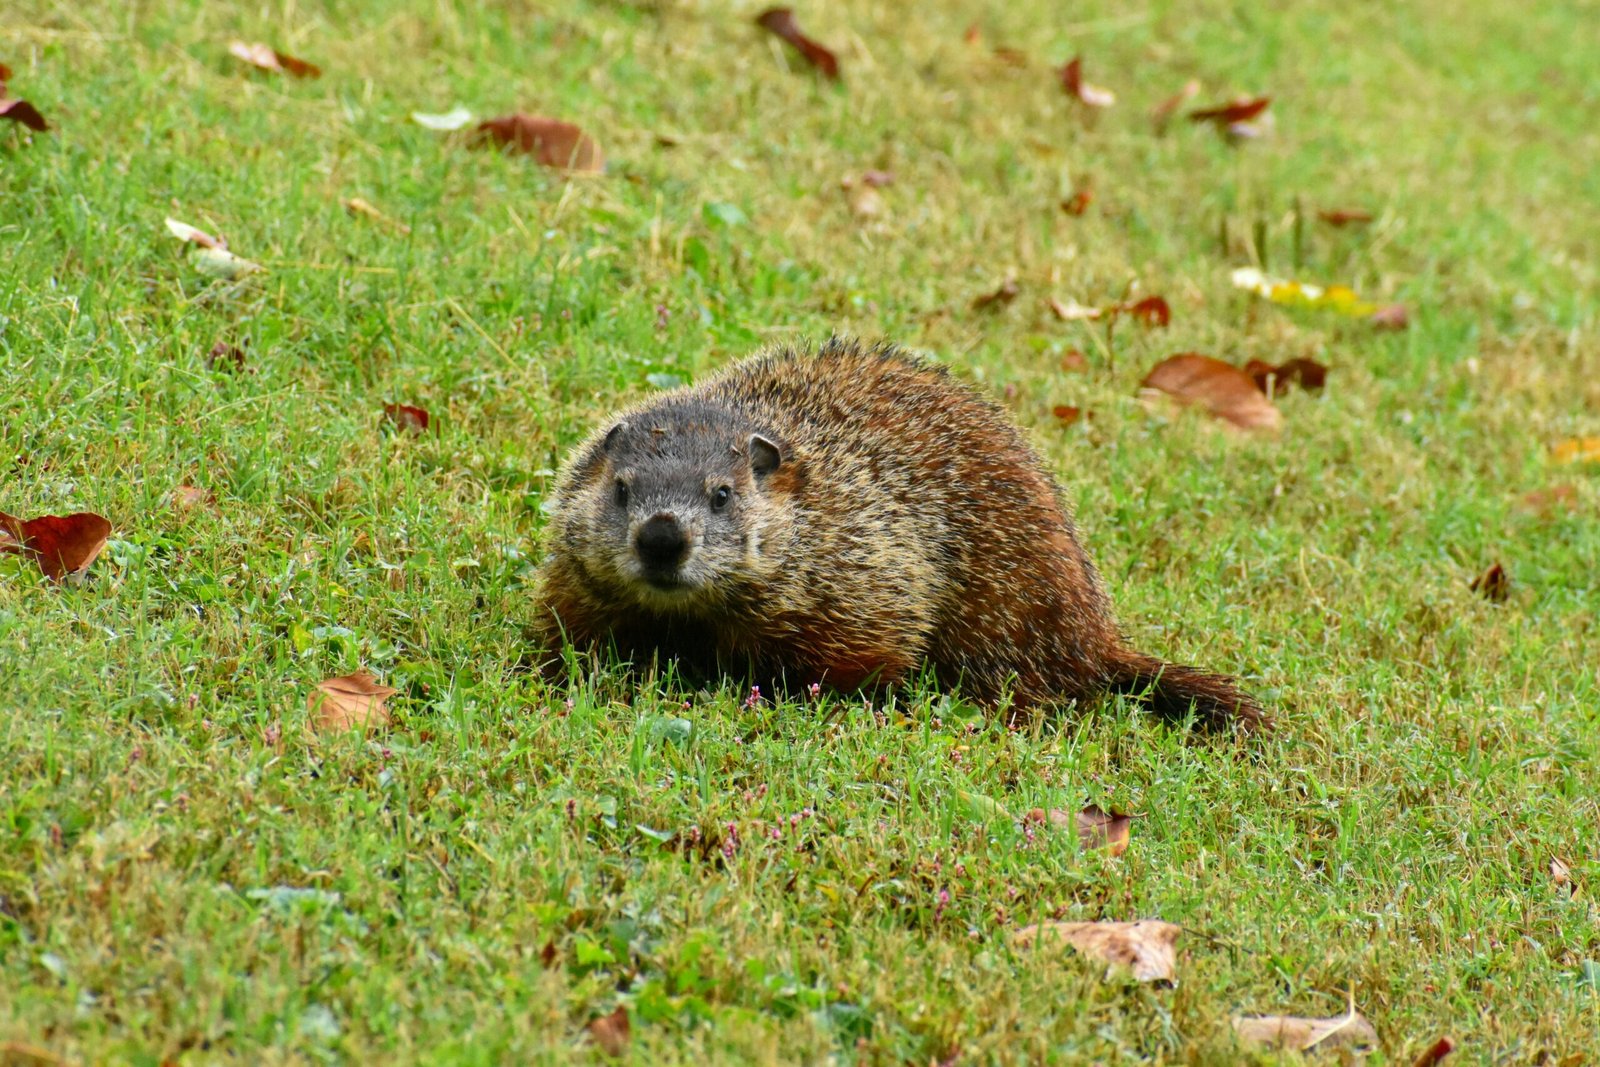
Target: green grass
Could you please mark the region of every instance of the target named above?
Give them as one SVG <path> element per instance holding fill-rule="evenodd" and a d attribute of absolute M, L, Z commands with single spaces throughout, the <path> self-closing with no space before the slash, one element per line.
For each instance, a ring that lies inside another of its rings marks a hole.
<path fill-rule="evenodd" d="M 1350 989 L 1383 1038 L 1376 1062 L 1405 1064 L 1445 1033 L 1465 1063 L 1571 1063 L 1600 1046 L 1599 812 L 1600 470 L 1550 464 L 1551 444 L 1600 429 L 1597 22 L 1579 5 L 1129 5 L 816 3 L 801 24 L 842 53 L 844 86 L 821 84 L 750 23 L 758 5 L 389 1 L 245 4 L 22 0 L 0 15 L 0 61 L 58 128 L 27 143 L 0 123 L 0 509 L 23 515 L 97 510 L 116 531 L 85 583 L 52 586 L 15 556 L 0 560 L 0 1035 L 78 1062 L 518 1062 L 592 1055 L 586 1022 L 626 1004 L 637 1061 L 1235 1062 L 1230 1013 L 1339 1014 Z M 837 331 L 898 339 L 1006 399 L 1068 489 L 1130 633 L 1150 651 L 1242 674 L 1281 711 L 1282 732 L 1244 755 L 1189 741 L 1119 702 L 1013 733 L 943 693 L 746 709 L 735 686 L 702 694 L 613 672 L 555 691 L 529 672 L 530 583 L 552 467 L 590 425 L 667 374 L 687 381 L 759 346 Z M 1289 395 L 1278 440 L 1236 439 L 1197 418 L 1149 415 L 1133 395 L 1145 369 L 1186 349 L 1234 360 L 1313 355 L 1334 368 L 1323 396 Z M 1036 920 L 1155 917 L 1185 925 L 1176 989 L 1109 981 L 1085 959 L 1009 948 L 1008 931 Z M 521 108 L 579 121 L 611 157 L 606 177 L 572 180 L 420 128 L 407 115 L 463 103 L 483 118 Z M 1270 270 L 1410 304 L 1408 332 L 1260 303 L 1230 289 L 1228 270 L 1264 254 Z M 1195 76 L 1208 103 L 1241 91 L 1272 92 L 1276 135 L 1238 150 L 1185 122 L 1156 138 L 1146 111 Z M 365 665 L 400 690 L 387 732 L 306 742 L 308 687 Z M 1095 803 L 1144 814 L 1119 860 L 982 815 L 976 795 L 1011 812 Z M 269 271 L 237 285 L 207 282 L 161 225 L 167 215 L 216 231 Z M 1170 330 L 1057 323 L 1044 300 L 1114 301 L 1131 287 L 1172 300 Z M 232 37 L 264 40 L 325 67 L 314 83 L 248 74 L 224 52 Z M 1077 51 L 1120 103 L 1087 127 L 1063 98 L 1052 68 Z M 854 218 L 838 181 L 872 167 L 895 172 L 877 220 Z M 1307 225 L 1295 263 L 1294 205 L 1375 210 L 1363 232 Z M 439 430 L 420 439 L 384 428 L 386 402 L 427 406 Z M 1468 581 L 1497 558 L 1514 579 L 1508 604 L 1473 596 Z M 1575 507 L 1537 515 L 1520 496 L 1565 481 Z M 353 195 L 412 227 L 408 236 L 342 210 Z M 218 339 L 247 345 L 243 374 L 206 365 Z M 1081 220 L 1055 207 L 1087 174 L 1097 199 Z M 998 312 L 969 306 L 1010 274 L 1022 295 Z M 185 481 L 215 491 L 215 508 L 179 509 L 169 494 Z M 1084 405 L 1093 420 L 1063 428 L 1052 405 Z M 1550 879 L 1553 857 L 1571 865 L 1574 898 Z M 1024 49 L 1026 68 L 990 59 L 995 44 Z M 1059 370 L 1070 348 L 1089 354 L 1086 374 Z"/>

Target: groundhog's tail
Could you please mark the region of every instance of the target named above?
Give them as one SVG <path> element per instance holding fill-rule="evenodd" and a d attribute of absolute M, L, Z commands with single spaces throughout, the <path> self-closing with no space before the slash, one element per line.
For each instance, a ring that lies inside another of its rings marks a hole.
<path fill-rule="evenodd" d="M 1271 731 L 1274 722 L 1256 700 L 1246 693 L 1231 678 L 1164 661 L 1125 649 L 1113 665 L 1112 691 L 1142 698 L 1154 712 L 1169 720 L 1181 720 L 1193 712 L 1202 728 L 1211 731 L 1231 730 L 1247 734 Z"/>

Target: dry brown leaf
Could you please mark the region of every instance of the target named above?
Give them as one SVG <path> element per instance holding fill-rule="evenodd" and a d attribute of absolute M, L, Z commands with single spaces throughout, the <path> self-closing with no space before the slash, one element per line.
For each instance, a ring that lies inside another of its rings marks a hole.
<path fill-rule="evenodd" d="M 1234 1017 L 1232 1023 L 1234 1031 L 1245 1045 L 1273 1049 L 1306 1051 L 1316 1048 L 1326 1049 L 1338 1047 L 1353 1048 L 1376 1045 L 1378 1037 L 1370 1022 L 1353 1010 L 1344 1016 L 1320 1019 L 1285 1016 Z"/>
<path fill-rule="evenodd" d="M 1415 1060 L 1412 1067 L 1434 1067 L 1456 1048 L 1452 1039 L 1448 1037 L 1441 1037 L 1436 1041 Z"/>
<path fill-rule="evenodd" d="M 1143 390 L 1151 390 L 1173 397 L 1181 403 L 1201 406 L 1229 424 L 1244 430 L 1277 431 L 1282 425 L 1281 414 L 1244 371 L 1218 360 L 1194 353 L 1175 355 L 1160 363 L 1149 372 L 1141 384 Z"/>
<path fill-rule="evenodd" d="M 431 417 L 425 409 L 416 406 L 397 403 L 391 403 L 384 406 L 384 414 L 392 422 L 402 429 L 418 434 L 426 433 L 431 423 Z"/>
<path fill-rule="evenodd" d="M 1318 211 L 1318 218 L 1325 223 L 1334 227 L 1340 228 L 1352 225 L 1364 225 L 1373 221 L 1374 216 L 1370 212 L 1360 209 L 1333 209 Z"/>
<path fill-rule="evenodd" d="M 794 47 L 805 59 L 825 77 L 831 80 L 839 80 L 839 66 L 837 58 L 833 52 L 805 35 L 800 29 L 791 9 L 786 7 L 776 7 L 767 10 L 757 17 L 756 23 Z"/>
<path fill-rule="evenodd" d="M 1578 495 L 1576 486 L 1571 483 L 1561 483 L 1547 488 L 1531 491 L 1522 497 L 1522 503 L 1525 508 L 1543 515 L 1548 515 L 1556 510 L 1571 510 L 1575 507 Z"/>
<path fill-rule="evenodd" d="M 59 580 L 66 576 L 83 574 L 103 550 L 111 534 L 111 525 L 105 518 L 93 513 L 83 512 L 60 516 L 47 515 L 25 521 L 0 511 L 0 550 L 33 558 L 47 578 Z"/>
<path fill-rule="evenodd" d="M 1071 349 L 1063 353 L 1060 362 L 1061 370 L 1065 372 L 1078 372 L 1086 370 L 1088 366 L 1087 356 L 1080 349 Z"/>
<path fill-rule="evenodd" d="M 1180 90 L 1154 107 L 1150 113 L 1158 133 L 1164 132 L 1172 117 L 1185 105 L 1199 93 L 1201 87 L 1198 79 L 1190 79 Z"/>
<path fill-rule="evenodd" d="M 170 494 L 172 505 L 181 510 L 191 510 L 198 507 L 215 503 L 215 496 L 211 490 L 187 484 L 182 484 L 175 487 Z"/>
<path fill-rule="evenodd" d="M 604 155 L 598 143 L 574 124 L 542 116 L 515 113 L 480 123 L 477 128 L 480 140 L 489 140 L 512 151 L 534 156 L 537 161 L 545 166 L 587 173 L 599 173 L 605 170 Z"/>
<path fill-rule="evenodd" d="M 1007 277 L 994 292 L 981 295 L 973 300 L 972 305 L 973 309 L 978 310 L 994 307 L 1002 307 L 1011 303 L 1021 291 L 1015 277 Z"/>
<path fill-rule="evenodd" d="M 1129 314 L 1146 327 L 1167 327 L 1171 320 L 1171 312 L 1169 304 L 1163 297 L 1157 295 L 1148 297 L 1131 304 L 1119 304 L 1107 310 L 1115 312 Z"/>
<path fill-rule="evenodd" d="M 1593 461 L 1600 461 L 1600 436 L 1567 439 L 1558 443 L 1551 450 L 1551 461 L 1558 464 L 1564 464 Z"/>
<path fill-rule="evenodd" d="M 1224 128 L 1247 122 L 1263 113 L 1272 101 L 1270 95 L 1254 98 L 1242 97 L 1223 105 L 1191 112 L 1188 117 L 1193 122 L 1212 122 L 1220 128 Z"/>
<path fill-rule="evenodd" d="M 1572 882 L 1570 866 L 1557 856 L 1549 862 L 1549 870 L 1553 883 L 1558 887 L 1569 886 Z"/>
<path fill-rule="evenodd" d="M 1497 561 L 1472 581 L 1469 587 L 1470 591 L 1478 593 L 1493 602 L 1502 603 L 1509 598 L 1510 579 L 1502 564 Z"/>
<path fill-rule="evenodd" d="M 313 725 L 320 732 L 344 732 L 353 728 L 368 729 L 385 726 L 391 719 L 385 701 L 398 690 L 378 683 L 370 672 L 362 670 L 349 675 L 328 679 L 318 683 L 308 697 L 307 704 L 313 718 Z"/>
<path fill-rule="evenodd" d="M 1070 197 L 1061 201 L 1060 206 L 1063 212 L 1071 216 L 1080 217 L 1085 213 L 1093 200 L 1093 189 L 1090 181 L 1086 178 L 1077 188 Z"/>
<path fill-rule="evenodd" d="M 1084 104 L 1092 108 L 1104 108 L 1113 105 L 1116 99 L 1115 95 L 1111 90 L 1084 81 L 1082 77 L 1082 63 L 1081 56 L 1076 56 L 1062 68 L 1060 76 L 1064 90 Z"/>
<path fill-rule="evenodd" d="M 1104 849 L 1113 857 L 1122 855 L 1127 849 L 1130 841 L 1131 816 L 1105 810 L 1094 804 L 1090 804 L 1073 817 L 1072 821 L 1082 847 L 1089 850 Z M 1065 814 L 1052 811 L 1052 820 L 1058 814 Z"/>
<path fill-rule="evenodd" d="M 1175 942 L 1183 928 L 1158 919 L 1130 922 L 1044 922 L 1019 929 L 1013 936 L 1014 943 L 1025 949 L 1047 941 L 1069 945 L 1084 955 L 1109 963 L 1108 974 L 1120 966 L 1130 968 L 1134 978 L 1140 981 L 1171 980 L 1175 965 Z"/>
<path fill-rule="evenodd" d="M 273 73 L 283 73 L 302 78 L 319 78 L 322 72 L 318 66 L 278 51 L 262 43 L 248 43 L 236 40 L 230 43 L 228 50 L 234 57 L 261 70 Z"/>
<path fill-rule="evenodd" d="M 1409 323 L 1409 315 L 1406 305 L 1402 303 L 1396 303 L 1382 307 L 1375 311 L 1368 317 L 1368 321 L 1376 328 L 1391 330 L 1403 330 L 1407 328 Z"/>
<path fill-rule="evenodd" d="M 587 1028 L 590 1036 L 606 1055 L 618 1059 L 627 1052 L 631 1037 L 631 1027 L 628 1013 L 625 1006 L 619 1006 L 616 1010 L 608 1015 L 598 1017 L 590 1022 Z"/>
<path fill-rule="evenodd" d="M 1252 359 L 1243 368 L 1263 393 L 1270 397 L 1286 394 L 1293 383 L 1308 391 L 1319 391 L 1324 387 L 1328 370 L 1326 366 L 1308 358 L 1296 357 L 1276 367 L 1262 360 Z"/>
<path fill-rule="evenodd" d="M 37 132 L 47 132 L 51 127 L 34 105 L 25 100 L 15 99 L 0 99 L 0 118 L 16 122 Z"/>
<path fill-rule="evenodd" d="M 1052 410 L 1054 417 L 1065 425 L 1070 425 L 1078 421 L 1083 415 L 1082 409 L 1076 406 L 1060 405 L 1055 405 Z"/>

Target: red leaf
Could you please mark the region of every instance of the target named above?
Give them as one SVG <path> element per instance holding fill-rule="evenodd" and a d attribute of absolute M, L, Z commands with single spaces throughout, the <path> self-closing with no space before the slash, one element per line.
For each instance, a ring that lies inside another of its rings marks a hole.
<path fill-rule="evenodd" d="M 1192 122 L 1202 122 L 1209 121 L 1223 127 L 1245 122 L 1256 117 L 1270 105 L 1271 97 L 1263 96 L 1253 99 L 1243 99 L 1215 107 L 1191 112 L 1188 117 Z"/>
<path fill-rule="evenodd" d="M 1340 228 L 1350 225 L 1363 225 L 1372 222 L 1374 217 L 1369 211 L 1358 209 L 1334 209 L 1318 211 L 1318 216 L 1323 222 L 1335 227 Z"/>
<path fill-rule="evenodd" d="M 1082 216 L 1092 202 L 1094 194 L 1091 183 L 1085 180 L 1074 192 L 1070 198 L 1062 201 L 1060 205 L 1062 210 L 1069 215 L 1076 217 Z"/>
<path fill-rule="evenodd" d="M 1435 1067 L 1439 1063 L 1455 1049 L 1454 1041 L 1448 1037 L 1441 1037 L 1436 1041 L 1415 1060 L 1412 1067 Z"/>
<path fill-rule="evenodd" d="M 1081 56 L 1076 56 L 1063 67 L 1060 75 L 1063 87 L 1067 93 L 1090 107 L 1103 108 L 1115 103 L 1115 94 L 1104 88 L 1085 82 L 1082 78 L 1082 65 Z"/>
<path fill-rule="evenodd" d="M 1165 360 L 1152 369 L 1140 385 L 1168 395 L 1185 404 L 1196 404 L 1204 407 L 1214 415 L 1242 429 L 1276 431 L 1281 425 L 1283 417 L 1243 371 L 1217 359 L 1187 352 Z"/>
<path fill-rule="evenodd" d="M 53 580 L 85 571 L 105 547 L 111 532 L 111 524 L 98 514 L 83 512 L 62 516 L 44 516 L 29 520 L 21 520 L 0 511 L 0 551 L 17 553 L 33 557 L 47 577 Z"/>
<path fill-rule="evenodd" d="M 50 129 L 49 124 L 38 110 L 30 103 L 24 100 L 16 100 L 0 99 L 0 118 L 7 119 L 21 124 L 37 132 L 44 132 Z"/>
<path fill-rule="evenodd" d="M 1013 301 L 1019 293 L 1020 289 L 1015 278 L 1008 277 L 1002 283 L 998 289 L 991 293 L 984 294 L 974 299 L 971 306 L 976 310 L 1007 305 Z"/>
<path fill-rule="evenodd" d="M 1470 583 L 1469 590 L 1478 593 L 1494 603 L 1503 603 L 1509 598 L 1510 577 L 1498 560 Z"/>
<path fill-rule="evenodd" d="M 427 432 L 432 419 L 426 410 L 415 406 L 396 403 L 385 404 L 383 411 L 387 418 L 401 428 L 419 434 Z"/>
<path fill-rule="evenodd" d="M 1143 325 L 1147 327 L 1167 327 L 1171 320 L 1171 310 L 1166 300 L 1160 296 L 1150 296 L 1131 305 L 1120 305 L 1118 309 L 1130 314 Z"/>
<path fill-rule="evenodd" d="M 800 29 L 791 9 L 784 7 L 775 7 L 764 12 L 755 20 L 758 24 L 790 44 L 814 67 L 825 77 L 831 80 L 839 80 L 838 60 L 834 53 L 805 35 Z"/>
<path fill-rule="evenodd" d="M 477 128 L 482 138 L 487 138 L 515 152 L 534 156 L 539 163 L 547 166 L 584 172 L 598 173 L 604 170 L 604 159 L 601 147 L 575 124 L 520 112 L 481 123 Z"/>
<path fill-rule="evenodd" d="M 322 72 L 318 66 L 278 51 L 264 44 L 234 41 L 229 44 L 229 52 L 237 58 L 259 69 L 274 73 L 284 73 L 303 78 L 319 78 Z"/>
<path fill-rule="evenodd" d="M 1069 425 L 1079 420 L 1083 414 L 1081 408 L 1075 406 L 1055 405 L 1052 410 L 1055 417 L 1064 424 Z"/>

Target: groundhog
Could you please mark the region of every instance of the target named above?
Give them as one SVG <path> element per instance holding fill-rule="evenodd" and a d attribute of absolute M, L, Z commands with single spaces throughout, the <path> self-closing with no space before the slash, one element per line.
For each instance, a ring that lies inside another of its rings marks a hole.
<path fill-rule="evenodd" d="M 784 349 L 746 359 L 697 385 L 654 397 L 611 420 L 572 453 L 557 479 L 547 558 L 539 575 L 540 621 L 547 648 L 614 649 L 635 666 L 670 657 L 692 679 L 727 673 L 786 689 L 895 686 L 929 667 L 938 683 L 985 704 L 1030 708 L 1115 692 L 1137 695 L 1163 716 L 1249 732 L 1271 724 L 1261 707 L 1232 680 L 1135 652 L 1117 627 L 1101 579 L 1081 546 L 1062 493 L 1016 427 L 997 407 L 938 367 L 894 348 L 834 339 L 814 354 Z"/>

